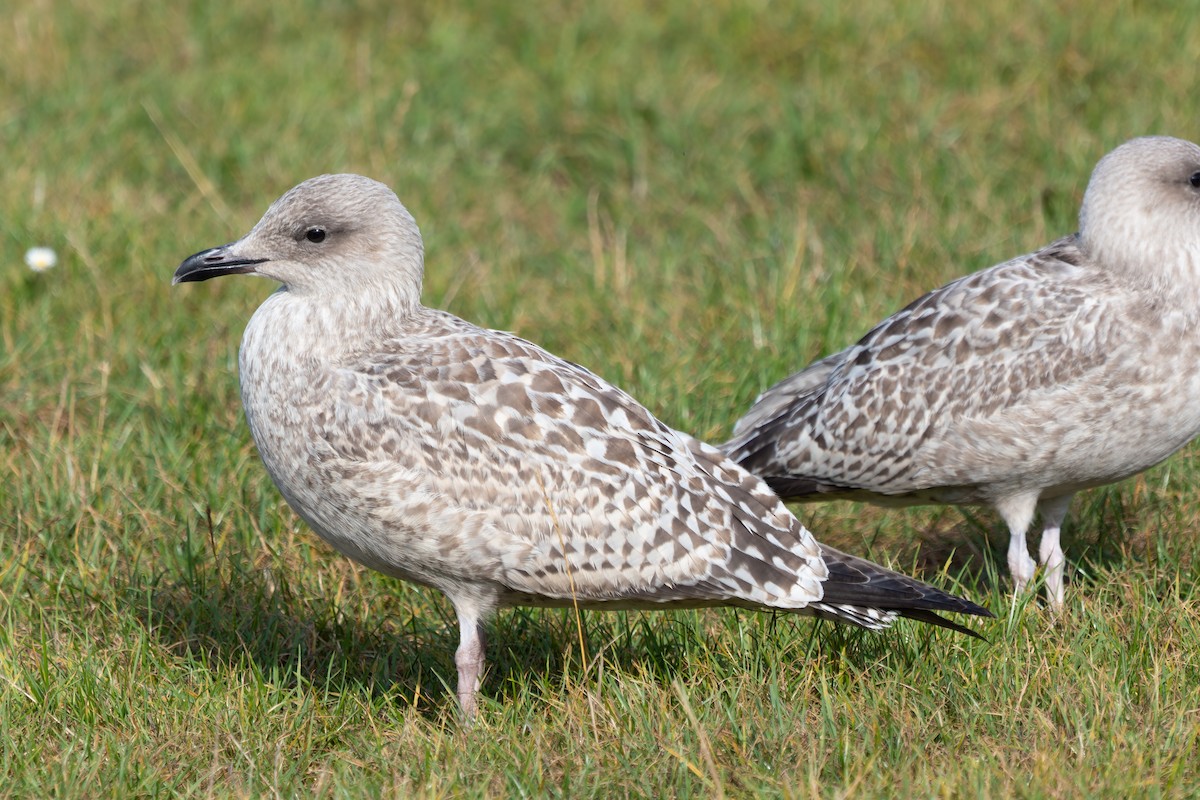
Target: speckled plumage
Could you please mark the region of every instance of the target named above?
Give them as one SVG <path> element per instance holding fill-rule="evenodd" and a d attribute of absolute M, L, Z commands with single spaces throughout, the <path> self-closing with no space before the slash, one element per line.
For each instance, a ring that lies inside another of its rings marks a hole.
<path fill-rule="evenodd" d="M 340 175 L 307 180 L 277 201 L 249 234 L 238 242 L 194 255 L 181 265 L 175 280 L 200 280 L 233 272 L 254 272 L 284 284 L 253 314 L 240 353 L 242 395 L 249 426 L 268 471 L 290 505 L 326 542 L 368 567 L 444 591 L 456 608 L 463 637 L 457 656 L 460 703 L 472 715 L 483 659 L 482 621 L 500 606 L 529 605 L 637 608 L 720 605 L 786 609 L 881 629 L 900 614 L 964 630 L 931 614 L 937 609 L 986 615 L 983 609 L 914 580 L 819 545 L 765 484 L 709 446 L 665 426 L 629 396 L 593 374 L 513 335 L 483 329 L 419 304 L 423 256 L 420 235 L 412 218 L 387 187 L 359 176 Z"/>
<path fill-rule="evenodd" d="M 1025 534 L 1037 509 L 1046 525 L 1040 550 L 1052 606 L 1063 605 L 1063 558 L 1058 531 L 1074 491 L 1131 477 L 1165 458 L 1200 432 L 1200 152 L 1197 145 L 1161 136 L 1128 141 L 1097 164 L 1083 203 L 1080 232 L 1026 255 L 959 279 L 926 295 L 872 329 L 859 343 L 825 358 L 767 390 L 735 427 L 734 437 L 721 448 L 789 500 L 851 498 L 898 505 L 922 503 L 987 504 L 996 507 L 1010 528 L 1009 565 L 1019 590 L 1033 577 L 1034 565 L 1026 550 Z"/>

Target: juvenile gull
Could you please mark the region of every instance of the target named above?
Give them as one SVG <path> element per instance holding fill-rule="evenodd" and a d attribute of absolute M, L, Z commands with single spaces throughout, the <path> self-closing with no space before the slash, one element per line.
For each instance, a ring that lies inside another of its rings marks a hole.
<path fill-rule="evenodd" d="M 484 659 L 483 622 L 498 608 L 512 605 L 652 608 L 728 605 L 775 608 L 882 629 L 900 615 L 970 632 L 933 614 L 936 610 L 991 616 L 981 607 L 884 568 L 821 546 L 762 482 L 711 447 L 664 425 L 628 395 L 591 373 L 511 334 L 482 329 L 446 313 L 419 305 L 424 249 L 415 220 L 382 183 L 354 175 L 325 175 L 304 182 L 277 200 L 245 238 L 189 257 L 175 272 L 175 283 L 244 272 L 269 277 L 283 285 L 258 308 L 245 331 L 239 358 L 242 398 L 249 426 L 265 466 L 287 502 L 318 534 L 343 554 L 386 574 L 439 589 L 450 598 L 460 623 L 457 694 L 464 715 L 473 716 Z"/>
<path fill-rule="evenodd" d="M 789 500 L 860 499 L 887 505 L 936 503 L 992 505 L 1011 530 L 1007 564 L 1020 593 L 1036 572 L 1024 538 L 1036 511 L 1045 525 L 1039 552 L 1051 607 L 1061 608 L 1064 597 L 1060 527 L 1074 492 L 1133 476 L 1166 458 L 1200 431 L 1200 146 L 1173 138 L 1149 137 L 1128 141 L 1102 159 L 1093 172 L 1081 207 L 1079 232 L 1032 253 L 967 276 L 927 294 L 878 325 L 852 347 L 822 359 L 764 392 L 721 449 Z"/>

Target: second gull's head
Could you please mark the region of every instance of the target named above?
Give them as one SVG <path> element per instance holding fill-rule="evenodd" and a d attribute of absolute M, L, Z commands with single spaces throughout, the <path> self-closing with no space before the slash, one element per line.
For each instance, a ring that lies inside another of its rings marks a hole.
<path fill-rule="evenodd" d="M 1086 191 L 1080 215 L 1080 228 L 1083 250 L 1107 270 L 1167 292 L 1200 291 L 1200 146 L 1173 137 L 1137 137 L 1115 148 L 1096 165 Z"/>

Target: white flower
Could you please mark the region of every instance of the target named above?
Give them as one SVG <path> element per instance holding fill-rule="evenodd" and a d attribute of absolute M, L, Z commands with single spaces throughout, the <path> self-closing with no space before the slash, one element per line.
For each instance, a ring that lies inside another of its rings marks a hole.
<path fill-rule="evenodd" d="M 57 262 L 57 256 L 54 250 L 48 247 L 34 247 L 27 250 L 25 257 L 25 262 L 30 269 L 36 272 L 44 272 L 56 266 Z"/>

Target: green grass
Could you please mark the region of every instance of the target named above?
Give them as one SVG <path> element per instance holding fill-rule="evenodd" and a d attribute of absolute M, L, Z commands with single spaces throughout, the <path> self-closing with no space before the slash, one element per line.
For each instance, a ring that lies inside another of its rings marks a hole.
<path fill-rule="evenodd" d="M 1063 618 L 1010 605 L 995 567 L 1007 538 L 992 514 L 939 509 L 891 512 L 843 503 L 800 510 L 824 541 L 909 569 L 991 605 L 1001 617 L 979 625 L 990 645 L 904 623 L 888 636 L 739 611 L 586 615 L 585 653 L 567 612 L 505 611 L 494 624 L 481 723 L 466 731 L 457 724 L 451 692 L 456 626 L 444 599 L 361 570 L 333 555 L 287 510 L 260 465 L 241 416 L 235 365 L 240 330 L 270 286 L 238 279 L 171 289 L 168 278 L 184 255 L 240 236 L 282 190 L 320 171 L 359 171 L 390 183 L 417 217 L 427 241 L 426 303 L 528 337 L 624 386 L 673 426 L 719 440 L 762 387 L 854 337 L 923 290 L 1070 233 L 1090 167 L 1127 137 L 1159 132 L 1195 139 L 1200 4 L 1172 4 L 756 3 L 539 4 L 287 2 L 238 11 L 200 3 L 15 0 L 0 18 L 0 142 L 5 161 L 0 201 L 0 797 L 393 796 L 1188 796 L 1200 791 L 1200 536 L 1195 447 L 1135 480 L 1080 496 L 1064 537 L 1075 572 Z M 36 276 L 21 261 L 30 245 L 55 246 L 60 266 Z"/>

